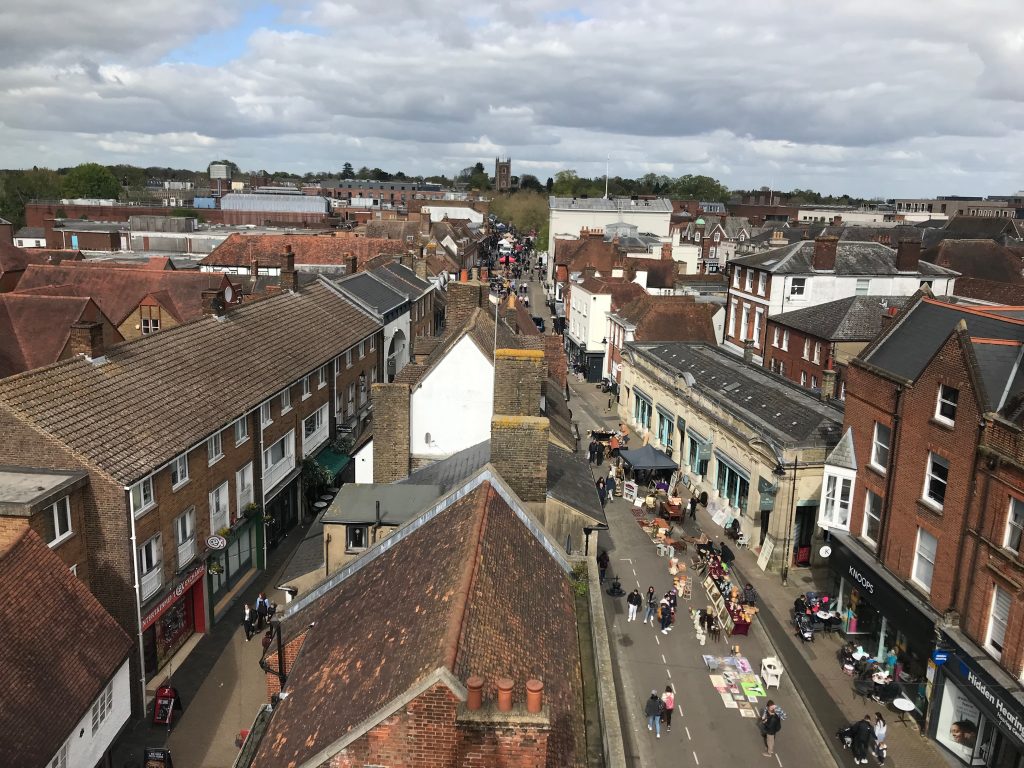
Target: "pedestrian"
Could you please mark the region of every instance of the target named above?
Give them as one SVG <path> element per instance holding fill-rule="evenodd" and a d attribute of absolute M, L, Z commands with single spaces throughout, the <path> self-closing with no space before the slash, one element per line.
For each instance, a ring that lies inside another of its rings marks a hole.
<path fill-rule="evenodd" d="M 255 612 L 247 602 L 244 606 L 243 615 L 243 625 L 247 643 L 251 638 L 254 631 L 254 624 L 256 617 Z"/>
<path fill-rule="evenodd" d="M 270 606 L 269 601 L 264 592 L 260 592 L 256 602 L 256 608 L 257 620 L 256 627 L 257 631 L 262 631 L 263 627 L 268 621 Z"/>
<path fill-rule="evenodd" d="M 273 629 L 268 629 L 264 634 L 262 641 L 262 647 L 265 654 L 272 643 L 273 639 Z"/>
<path fill-rule="evenodd" d="M 634 588 L 632 592 L 627 596 L 628 614 L 627 622 L 635 621 L 638 610 L 643 601 L 643 599 L 638 589 Z"/>
<path fill-rule="evenodd" d="M 597 465 L 600 466 L 602 465 L 605 457 L 605 444 L 598 442 L 595 456 Z"/>
<path fill-rule="evenodd" d="M 874 737 L 876 758 L 878 759 L 879 765 L 884 765 L 887 757 L 887 746 L 886 742 L 887 730 L 887 724 L 880 712 L 875 712 Z"/>
<path fill-rule="evenodd" d="M 616 486 L 616 479 L 614 473 L 610 473 L 607 479 L 606 486 L 608 499 L 611 500 L 613 499 Z"/>
<path fill-rule="evenodd" d="M 600 477 L 596 482 L 596 486 L 602 508 L 606 505 L 607 497 L 607 491 L 604 477 Z"/>
<path fill-rule="evenodd" d="M 692 521 L 696 519 L 696 512 L 698 504 L 697 496 L 692 496 L 689 503 L 689 517 Z"/>
<path fill-rule="evenodd" d="M 869 715 L 865 714 L 864 718 L 852 726 L 852 746 L 854 759 L 855 763 L 862 764 L 867 764 L 868 761 L 867 756 L 870 749 L 871 743 L 874 738 L 874 728 Z"/>
<path fill-rule="evenodd" d="M 767 757 L 771 757 L 775 755 L 774 748 L 775 740 L 776 736 L 781 729 L 781 718 L 778 712 L 774 701 L 768 700 L 764 711 L 761 718 L 761 729 L 764 737 L 767 750 L 763 755 Z"/>
<path fill-rule="evenodd" d="M 663 717 L 667 731 L 671 731 L 671 721 L 675 703 L 674 693 L 671 685 L 667 685 L 661 699 L 664 705 L 664 710 Z"/>
<path fill-rule="evenodd" d="M 658 604 L 658 600 L 653 586 L 650 586 L 646 594 L 646 612 L 644 620 L 645 624 L 649 622 L 653 626 Z"/>
<path fill-rule="evenodd" d="M 606 551 L 601 549 L 597 558 L 597 563 L 599 567 L 599 578 L 600 584 L 604 582 L 610 561 L 609 557 Z"/>
<path fill-rule="evenodd" d="M 656 737 L 660 739 L 660 723 L 662 711 L 664 707 L 664 702 L 659 698 L 657 690 L 652 690 L 650 697 L 647 701 L 645 707 L 645 714 L 647 718 L 648 730 L 656 730 Z"/>
<path fill-rule="evenodd" d="M 596 451 L 597 441 L 594 439 L 592 439 L 588 447 L 588 460 L 590 464 L 594 464 L 596 456 Z"/>
<path fill-rule="evenodd" d="M 671 623 L 671 607 L 667 598 L 663 597 L 659 603 L 658 614 L 662 634 L 667 634 Z"/>

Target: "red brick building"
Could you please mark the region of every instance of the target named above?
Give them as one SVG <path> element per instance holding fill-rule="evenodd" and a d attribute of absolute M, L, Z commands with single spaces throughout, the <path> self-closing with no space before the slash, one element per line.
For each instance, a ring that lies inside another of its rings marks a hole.
<path fill-rule="evenodd" d="M 134 341 L 105 349 L 98 322 L 85 327 L 90 344 L 86 353 L 0 382 L 0 463 L 87 476 L 87 482 L 52 501 L 70 507 L 71 518 L 57 517 L 63 532 L 53 550 L 72 566 L 84 556 L 84 571 L 93 594 L 144 651 L 131 655 L 131 681 L 155 680 L 192 633 L 203 632 L 228 611 L 236 587 L 252 579 L 264 565 L 266 552 L 307 514 L 301 465 L 306 458 L 328 466 L 335 428 L 344 424 L 355 437 L 370 418 L 369 390 L 381 374 L 383 341 L 380 323 L 322 282 L 233 308 L 211 307 L 213 315 Z M 143 712 L 143 686 L 132 682 L 133 712 Z M 0 509 L 23 527 L 26 511 Z M 211 535 L 225 539 L 221 548 L 208 546 Z M 30 509 L 29 520 L 38 513 L 46 523 L 46 509 Z"/>
<path fill-rule="evenodd" d="M 837 374 L 828 396 L 845 400 L 846 372 L 849 361 L 864 349 L 882 330 L 884 321 L 896 314 L 909 298 L 905 296 L 856 296 L 779 314 L 768 319 L 763 366 L 810 390 L 820 390 L 826 383 L 825 370 L 832 370 Z"/>
<path fill-rule="evenodd" d="M 572 768 L 588 765 L 585 732 L 597 723 L 584 724 L 582 670 L 569 563 L 493 466 L 487 465 L 322 585 L 316 592 L 289 605 L 280 622 L 281 645 L 273 646 L 263 663 L 274 708 L 250 765 L 273 768 L 311 763 L 345 768 L 373 764 L 451 768 L 469 765 L 500 765 L 515 768 Z M 430 562 L 430 579 L 408 578 L 408 564 Z"/>
<path fill-rule="evenodd" d="M 897 676 L 932 737 L 967 764 L 1014 765 L 1024 756 L 1024 740 L 1016 723 L 1024 723 L 1021 680 L 1024 669 L 1024 599 L 1018 586 L 1024 578 L 1020 554 L 1024 517 L 1021 406 L 1024 384 L 1019 366 L 1024 352 L 1024 318 L 1018 307 L 973 308 L 945 303 L 925 295 L 916 296 L 886 331 L 849 366 L 845 417 L 846 435 L 827 463 L 819 524 L 830 529 L 833 549 L 829 562 L 835 573 L 845 631 L 876 656 L 894 647 L 898 654 Z"/>

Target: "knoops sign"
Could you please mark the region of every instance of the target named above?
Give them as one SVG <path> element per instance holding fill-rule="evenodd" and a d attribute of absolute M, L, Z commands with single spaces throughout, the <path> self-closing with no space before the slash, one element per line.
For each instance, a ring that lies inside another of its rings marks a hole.
<path fill-rule="evenodd" d="M 848 573 L 852 579 L 858 583 L 868 594 L 874 594 L 874 588 L 873 583 L 869 580 L 857 569 L 852 564 L 848 568 Z"/>

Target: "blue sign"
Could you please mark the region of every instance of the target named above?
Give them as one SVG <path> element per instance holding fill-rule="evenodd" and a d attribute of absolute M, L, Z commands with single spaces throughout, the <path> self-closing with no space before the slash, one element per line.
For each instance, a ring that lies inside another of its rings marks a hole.
<path fill-rule="evenodd" d="M 945 663 L 949 658 L 949 652 L 945 650 L 935 650 L 932 654 L 932 659 L 936 665 L 941 665 Z"/>

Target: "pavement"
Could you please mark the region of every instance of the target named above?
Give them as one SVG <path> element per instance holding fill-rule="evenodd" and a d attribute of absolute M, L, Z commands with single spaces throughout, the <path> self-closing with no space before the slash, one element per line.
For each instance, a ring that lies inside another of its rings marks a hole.
<path fill-rule="evenodd" d="M 727 653 L 727 644 L 738 644 L 757 672 L 762 656 L 777 655 L 785 671 L 780 689 L 768 693 L 788 713 L 776 745 L 779 766 L 854 766 L 851 752 L 842 750 L 835 732 L 869 713 L 881 711 L 889 724 L 887 765 L 899 768 L 929 768 L 960 764 L 932 741 L 921 735 L 915 722 L 897 723 L 897 712 L 853 695 L 852 680 L 843 673 L 836 659 L 841 636 L 818 636 L 813 643 L 803 643 L 792 629 L 790 614 L 794 599 L 802 592 L 832 589 L 828 570 L 791 569 L 788 586 L 782 584 L 780 574 L 763 572 L 756 566 L 756 552 L 734 547 L 737 557 L 733 567 L 739 583 L 751 582 L 758 592 L 760 609 L 748 637 L 726 638 L 713 652 L 717 655 Z M 624 599 L 605 597 L 613 660 L 618 665 L 617 684 L 627 754 L 636 766 L 680 764 L 704 765 L 767 764 L 756 728 L 733 710 L 726 710 L 710 683 L 700 655 L 709 651 L 696 645 L 692 625 L 681 624 L 666 637 L 637 622 L 627 624 Z M 670 586 L 666 559 L 658 557 L 653 543 L 635 521 L 629 504 L 618 497 L 607 506 L 609 529 L 598 541 L 611 557 L 610 573 L 618 574 L 627 593 L 639 582 L 643 593 L 650 583 L 663 593 Z M 594 384 L 582 382 L 570 375 L 570 404 L 585 446 L 587 429 L 613 427 L 621 420 L 615 403 Z M 652 688 L 663 690 L 670 674 L 683 707 L 677 728 L 655 741 L 643 726 L 642 705 Z M 697 525 L 714 540 L 724 534 L 703 508 L 698 508 Z M 704 592 L 698 583 L 693 590 L 693 608 L 704 606 Z M 606 465 L 595 468 L 595 473 L 606 474 Z M 690 522 L 686 533 L 695 533 Z"/>
<path fill-rule="evenodd" d="M 262 590 L 275 600 L 273 588 L 296 546 L 302 541 L 308 524 L 299 524 L 268 556 L 268 565 L 246 588 L 235 595 L 235 604 L 227 608 L 225 616 L 200 638 L 192 651 L 172 673 L 171 683 L 178 690 L 184 709 L 177 714 L 170 728 L 151 724 L 152 708 L 148 708 L 145 719 L 130 721 L 115 744 L 112 754 L 112 768 L 141 768 L 144 747 L 165 747 L 170 749 L 175 768 L 230 768 L 238 753 L 235 741 L 240 731 L 250 728 L 261 705 L 267 702 L 265 674 L 258 664 L 262 655 L 261 634 L 257 634 L 247 643 L 241 623 L 241 606 L 246 602 L 252 604 Z"/>

